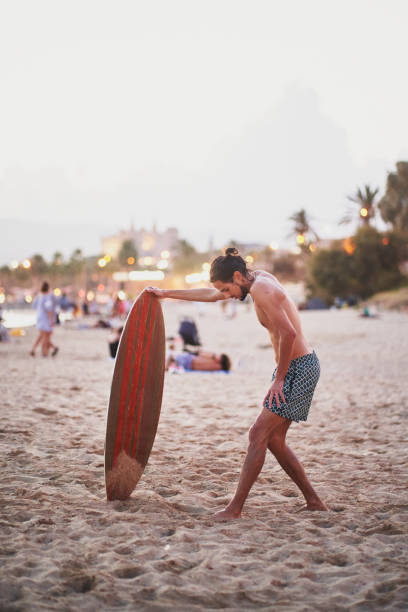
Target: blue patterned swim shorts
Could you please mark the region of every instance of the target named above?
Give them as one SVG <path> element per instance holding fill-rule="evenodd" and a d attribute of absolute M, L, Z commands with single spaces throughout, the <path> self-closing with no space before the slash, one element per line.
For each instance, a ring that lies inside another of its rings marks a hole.
<path fill-rule="evenodd" d="M 178 366 L 180 366 L 185 369 L 183 370 L 190 371 L 192 370 L 193 355 L 189 353 L 182 353 L 178 355 L 176 355 L 175 360 Z"/>
<path fill-rule="evenodd" d="M 302 356 L 291 361 L 287 372 L 284 381 L 283 393 L 286 401 L 278 407 L 274 397 L 271 406 L 269 404 L 269 397 L 264 403 L 264 407 L 284 418 L 288 418 L 297 422 L 307 420 L 308 415 L 315 388 L 319 379 L 320 373 L 320 365 L 319 360 L 315 352 L 313 352 Z M 271 381 L 275 380 L 276 372 L 277 368 L 275 368 Z"/>

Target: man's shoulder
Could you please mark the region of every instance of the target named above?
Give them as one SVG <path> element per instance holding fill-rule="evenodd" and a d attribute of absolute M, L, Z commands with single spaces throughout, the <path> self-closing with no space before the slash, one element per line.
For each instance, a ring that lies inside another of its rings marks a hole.
<path fill-rule="evenodd" d="M 285 298 L 285 293 L 283 289 L 278 282 L 272 275 L 264 273 L 266 274 L 261 274 L 256 277 L 251 289 L 251 294 L 255 300 L 260 300 L 264 299 L 280 301 Z"/>

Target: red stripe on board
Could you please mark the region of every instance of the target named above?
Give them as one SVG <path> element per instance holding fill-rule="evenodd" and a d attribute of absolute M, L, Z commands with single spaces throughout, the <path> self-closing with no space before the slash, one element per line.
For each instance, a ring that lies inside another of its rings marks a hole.
<path fill-rule="evenodd" d="M 130 445 L 133 429 L 132 424 L 136 406 L 137 391 L 139 386 L 140 376 L 140 370 L 142 358 L 146 351 L 142 351 L 138 345 L 137 352 L 137 357 L 133 367 L 132 378 L 127 402 L 129 407 L 126 422 L 126 427 L 125 438 L 123 446 L 124 450 L 130 455 Z M 146 337 L 146 327 L 149 311 L 149 307 L 152 302 L 146 299 L 144 301 L 142 314 L 140 320 L 140 334 L 143 334 L 143 338 Z M 152 309 L 150 309 L 150 315 L 152 316 Z M 150 331 L 148 333 L 149 336 Z"/>
<path fill-rule="evenodd" d="M 115 435 L 115 445 L 112 460 L 112 464 L 119 453 L 121 449 L 121 443 L 124 423 L 126 402 L 126 393 L 127 389 L 123 384 L 124 377 L 129 375 L 130 366 L 131 348 L 133 344 L 138 316 L 134 316 L 131 321 L 127 339 L 127 345 L 122 373 L 120 381 L 120 394 L 117 412 L 117 423 Z M 139 304 L 138 306 L 135 308 L 139 308 Z"/>
<path fill-rule="evenodd" d="M 127 339 L 127 345 L 121 381 L 121 387 L 119 405 L 118 409 L 117 424 L 114 453 L 113 454 L 113 461 L 122 449 L 122 442 L 123 432 L 127 402 L 128 389 L 128 385 L 124 384 L 128 379 L 131 371 L 132 353 L 134 349 L 134 341 L 136 332 L 138 325 L 137 325 L 141 318 L 140 316 L 134 316 L 129 331 Z M 141 307 L 145 306 L 146 299 Z"/>
<path fill-rule="evenodd" d="M 153 299 L 150 303 L 151 307 L 146 320 L 145 337 L 146 338 L 144 346 L 143 354 L 140 355 L 138 375 L 136 381 L 136 385 L 132 387 L 132 404 L 133 408 L 132 413 L 132 419 L 128 421 L 128 424 L 130 435 L 128 447 L 128 452 L 129 456 L 134 457 L 135 454 L 133 449 L 137 434 L 135 431 L 135 426 L 138 420 L 138 415 L 140 408 L 140 399 L 143 395 L 142 378 L 142 372 L 144 368 L 144 364 L 149 360 L 149 352 L 150 338 L 155 315 L 157 301 Z"/>
<path fill-rule="evenodd" d="M 138 435 L 141 419 L 141 413 L 143 405 L 144 387 L 146 378 L 148 361 L 149 359 L 150 348 L 152 337 L 152 329 L 155 322 L 155 316 L 157 308 L 157 302 L 155 299 L 152 309 L 151 323 L 150 324 L 148 334 L 148 339 L 146 349 L 146 357 L 142 376 L 141 387 L 141 394 L 138 407 L 137 419 L 133 445 L 132 450 L 131 456 L 133 457 L 135 453 Z"/>

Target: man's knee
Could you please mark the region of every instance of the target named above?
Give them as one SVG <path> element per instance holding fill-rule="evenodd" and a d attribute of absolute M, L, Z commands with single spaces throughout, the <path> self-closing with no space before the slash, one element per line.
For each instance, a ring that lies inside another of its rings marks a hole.
<path fill-rule="evenodd" d="M 265 430 L 255 423 L 250 429 L 248 433 L 249 442 L 249 446 L 253 448 L 266 448 L 268 443 L 268 434 Z"/>
<path fill-rule="evenodd" d="M 268 447 L 271 451 L 273 454 L 278 453 L 284 450 L 286 442 L 285 441 L 285 436 L 277 432 L 272 432 L 269 437 L 268 440 Z"/>

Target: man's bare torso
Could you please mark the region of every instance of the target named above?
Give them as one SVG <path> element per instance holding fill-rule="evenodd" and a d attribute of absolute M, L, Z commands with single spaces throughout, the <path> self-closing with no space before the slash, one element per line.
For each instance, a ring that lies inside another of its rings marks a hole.
<path fill-rule="evenodd" d="M 255 276 L 255 280 L 251 288 L 250 292 L 253 299 L 257 316 L 260 322 L 269 332 L 277 364 L 279 361 L 279 330 L 275 328 L 264 309 L 257 303 L 256 297 L 256 293 L 262 289 L 270 294 L 270 299 L 278 301 L 285 314 L 296 331 L 296 337 L 292 349 L 291 359 L 294 359 L 310 352 L 310 349 L 302 332 L 301 323 L 298 311 L 295 305 L 286 293 L 284 289 L 277 279 L 271 274 L 261 270 L 251 273 Z"/>

